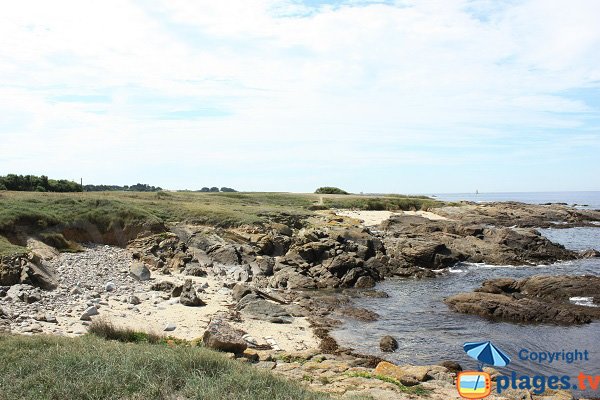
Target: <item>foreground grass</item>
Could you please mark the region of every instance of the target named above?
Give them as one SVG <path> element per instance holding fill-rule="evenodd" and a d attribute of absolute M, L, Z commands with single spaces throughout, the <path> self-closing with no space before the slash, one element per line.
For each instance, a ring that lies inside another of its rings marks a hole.
<path fill-rule="evenodd" d="M 325 399 L 329 396 L 311 392 L 295 383 L 289 382 L 244 364 L 226 359 L 223 355 L 203 348 L 193 347 L 171 347 L 159 345 L 122 343 L 117 341 L 106 341 L 89 335 L 81 338 L 65 338 L 45 336 L 31 337 L 0 335 L 0 392 L 0 400 L 17 399 L 226 399 Z"/>

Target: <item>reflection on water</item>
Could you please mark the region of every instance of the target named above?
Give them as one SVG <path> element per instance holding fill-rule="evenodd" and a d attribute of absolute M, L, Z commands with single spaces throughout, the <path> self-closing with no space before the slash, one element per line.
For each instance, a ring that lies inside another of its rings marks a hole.
<path fill-rule="evenodd" d="M 526 325 L 501 322 L 491 322 L 478 317 L 451 312 L 443 302 L 444 298 L 460 292 L 468 292 L 480 286 L 484 280 L 502 277 L 521 278 L 534 275 L 585 274 L 600 275 L 600 259 L 588 259 L 550 265 L 514 267 L 496 267 L 473 264 L 458 264 L 452 271 L 439 278 L 422 280 L 408 279 L 387 280 L 379 284 L 377 289 L 386 291 L 390 295 L 388 299 L 360 298 L 355 301 L 357 306 L 364 307 L 377 312 L 381 317 L 379 321 L 367 323 L 349 319 L 339 330 L 332 332 L 332 336 L 338 340 L 341 345 L 351 347 L 362 353 L 379 355 L 399 363 L 430 364 L 446 360 L 457 360 L 466 368 L 475 368 L 477 364 L 462 351 L 463 342 L 491 340 L 512 357 L 512 364 L 501 370 L 532 374 L 577 376 L 580 371 L 600 376 L 600 322 L 579 326 Z M 538 351 L 586 350 L 590 351 L 590 362 L 567 364 L 565 362 L 542 365 L 518 360 L 517 353 L 523 348 Z M 566 230 L 554 230 L 548 236 L 554 235 L 553 240 L 560 241 L 558 237 L 594 236 L 600 239 L 600 229 L 594 232 L 573 228 L 580 231 Z M 381 337 L 390 334 L 398 340 L 399 348 L 395 353 L 381 353 L 378 344 Z M 600 241 L 592 246 L 586 243 L 584 248 L 594 247 L 600 250 Z M 573 249 L 578 242 L 574 240 L 575 244 L 562 242 Z"/>

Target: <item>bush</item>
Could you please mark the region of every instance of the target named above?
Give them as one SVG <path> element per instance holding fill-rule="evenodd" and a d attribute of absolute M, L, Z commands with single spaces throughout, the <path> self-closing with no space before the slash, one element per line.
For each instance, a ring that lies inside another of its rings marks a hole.
<path fill-rule="evenodd" d="M 345 195 L 349 194 L 349 193 L 339 188 L 335 187 L 320 187 L 314 192 L 317 194 L 341 194 Z"/>

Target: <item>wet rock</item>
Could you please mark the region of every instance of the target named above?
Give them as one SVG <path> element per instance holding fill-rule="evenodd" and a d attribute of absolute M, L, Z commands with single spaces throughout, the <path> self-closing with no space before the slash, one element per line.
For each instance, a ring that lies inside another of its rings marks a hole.
<path fill-rule="evenodd" d="M 187 279 L 184 284 L 182 290 L 180 297 L 180 303 L 185 306 L 191 306 L 189 307 L 198 306 L 202 306 L 206 305 L 197 295 L 192 283 L 192 279 Z"/>
<path fill-rule="evenodd" d="M 380 341 L 380 347 L 381 351 L 386 352 L 393 352 L 397 350 L 398 348 L 398 343 L 394 337 L 387 335 L 383 337 L 382 337 Z"/>
<path fill-rule="evenodd" d="M 379 314 L 373 311 L 363 308 L 356 307 L 352 307 L 348 306 L 341 309 L 341 314 L 361 321 L 370 322 L 375 321 L 379 319 Z"/>
<path fill-rule="evenodd" d="M 139 281 L 146 281 L 150 279 L 151 277 L 151 273 L 144 263 L 138 261 L 134 261 L 131 266 L 129 272 L 131 276 L 132 276 Z"/>
<path fill-rule="evenodd" d="M 247 346 L 246 342 L 243 338 L 244 332 L 233 328 L 230 324 L 219 318 L 213 318 L 210 322 L 203 336 L 203 342 L 206 347 L 225 352 L 229 352 L 237 354 L 243 353 Z"/>
<path fill-rule="evenodd" d="M 455 373 L 460 372 L 463 370 L 461 365 L 458 362 L 454 361 L 447 360 L 440 363 L 440 367 L 441 366 L 445 367 L 448 371 Z"/>
<path fill-rule="evenodd" d="M 371 288 L 375 286 L 376 284 L 375 280 L 370 276 L 360 276 L 356 281 L 354 285 L 355 288 Z"/>

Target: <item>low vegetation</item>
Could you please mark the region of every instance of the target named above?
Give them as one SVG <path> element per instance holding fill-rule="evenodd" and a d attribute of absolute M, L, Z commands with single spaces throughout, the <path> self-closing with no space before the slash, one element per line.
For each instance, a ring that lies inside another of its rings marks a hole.
<path fill-rule="evenodd" d="M 376 379 L 380 380 L 384 382 L 390 383 L 398 387 L 402 392 L 422 396 L 427 396 L 430 391 L 426 389 L 419 385 L 413 386 L 406 386 L 396 379 L 388 376 L 369 373 L 371 372 L 351 372 L 346 375 L 353 377 L 358 377 L 368 379 Z"/>
<path fill-rule="evenodd" d="M 378 196 L 315 194 L 221 192 L 94 192 L 72 193 L 46 193 L 2 191 L 0 195 L 0 235 L 10 239 L 13 244 L 24 245 L 12 239 L 17 231 L 40 236 L 51 244 L 68 251 L 76 250 L 68 242 L 62 243 L 64 239 L 56 235 L 71 227 L 92 226 L 101 234 L 119 229 L 144 226 L 160 230 L 167 223 L 185 222 L 222 227 L 231 227 L 243 225 L 257 225 L 275 221 L 298 227 L 318 209 L 347 208 L 366 210 L 425 210 L 443 204 L 430 198 L 389 195 Z M 0 255 L 13 253 L 17 248 L 3 238 L 0 242 Z"/>
<path fill-rule="evenodd" d="M 117 341 L 108 341 L 89 335 L 79 338 L 40 336 L 31 337 L 0 335 L 0 365 L 11 367 L 0 368 L 0 400 L 19 399 L 217 399 L 282 399 L 328 399 L 327 395 L 312 392 L 297 384 L 256 369 L 248 365 L 228 359 L 223 355 L 201 347 L 155 345 L 146 343 L 124 343 Z"/>
<path fill-rule="evenodd" d="M 145 343 L 154 344 L 165 343 L 167 339 L 160 335 L 153 333 L 142 332 L 127 328 L 118 327 L 108 320 L 99 318 L 93 321 L 88 328 L 88 333 L 90 334 L 106 340 L 115 340 L 126 343 Z"/>

